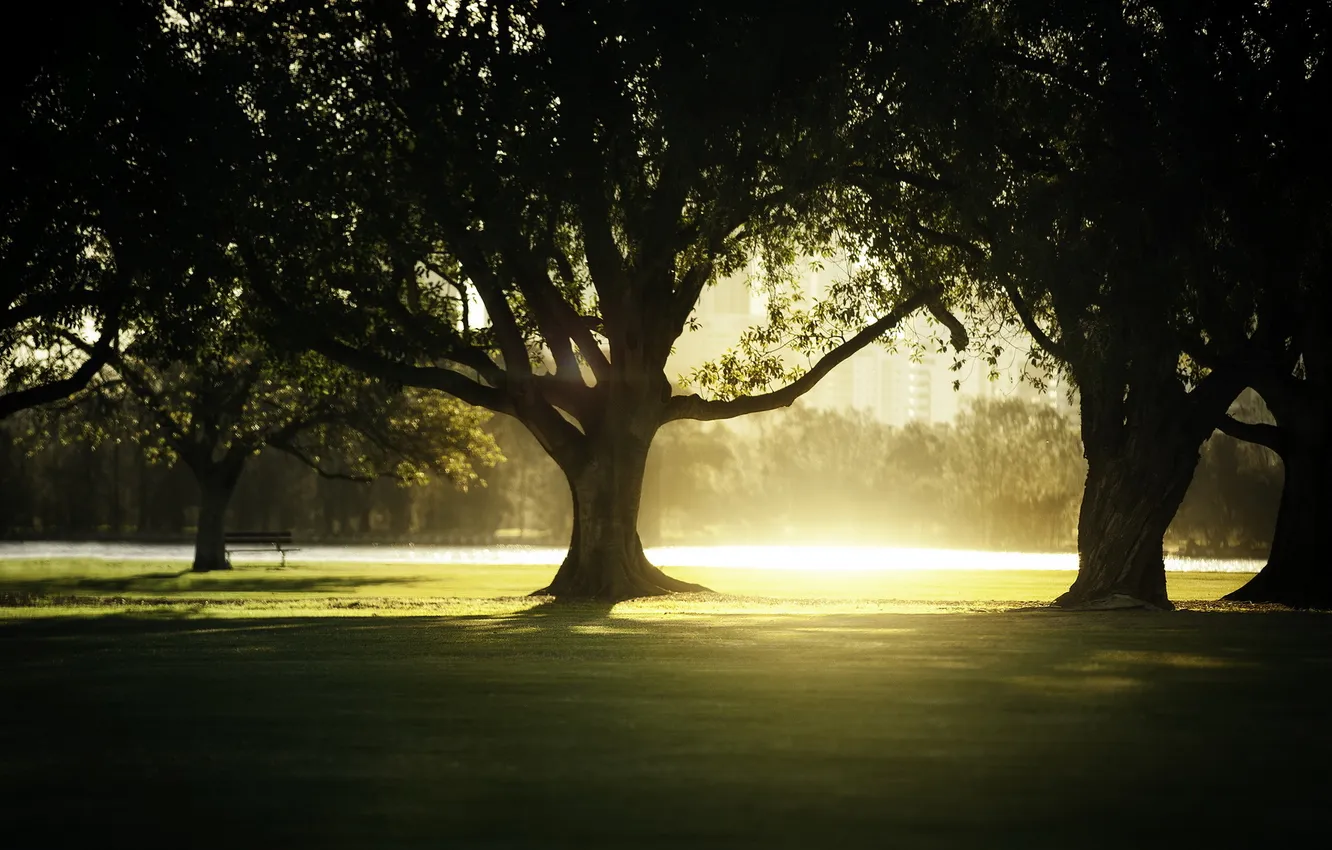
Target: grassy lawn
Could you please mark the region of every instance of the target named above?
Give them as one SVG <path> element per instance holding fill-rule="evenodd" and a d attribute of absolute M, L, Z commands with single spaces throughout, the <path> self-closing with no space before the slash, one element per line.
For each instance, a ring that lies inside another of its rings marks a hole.
<path fill-rule="evenodd" d="M 1329 780 L 1332 623 L 1326 616 L 1209 604 L 1244 577 L 1172 576 L 1174 597 L 1200 600 L 1173 614 L 1024 611 L 1008 600 L 1047 599 L 1068 583 L 1063 574 L 903 574 L 859 578 L 880 591 L 825 601 L 814 578 L 786 576 L 764 595 L 759 571 L 676 571 L 731 594 L 603 607 L 540 604 L 513 595 L 540 585 L 549 568 L 486 568 L 460 578 L 397 566 L 327 565 L 168 578 L 162 565 L 1 565 L 0 682 L 0 807 L 10 834 L 42 836 L 7 846 L 68 846 L 78 832 L 105 846 L 244 847 L 1004 847 L 1283 846 L 1324 831 Z M 852 588 L 841 575 L 824 597 Z"/>
<path fill-rule="evenodd" d="M 230 572 L 190 574 L 187 562 L 110 561 L 87 559 L 60 560 L 0 560 L 0 600 L 45 602 L 49 613 L 68 613 L 75 608 L 155 602 L 180 608 L 191 604 L 210 605 L 218 613 L 259 610 L 268 613 L 369 613 L 385 609 L 401 613 L 453 613 L 479 605 L 495 611 L 495 604 L 475 601 L 523 596 L 549 583 L 554 567 L 523 565 L 453 565 L 422 563 L 294 563 L 281 570 L 272 562 L 242 564 Z M 769 570 L 683 567 L 666 567 L 673 576 L 705 585 L 726 596 L 720 609 L 733 610 L 738 604 L 765 607 L 786 602 L 832 604 L 839 610 L 948 610 L 1045 604 L 1069 587 L 1074 572 L 1031 570 L 889 570 L 869 572 L 773 569 Z M 1213 602 L 1248 579 L 1247 575 L 1231 573 L 1169 573 L 1171 597 L 1186 604 Z M 35 612 L 25 607 L 20 616 L 30 616 Z"/>

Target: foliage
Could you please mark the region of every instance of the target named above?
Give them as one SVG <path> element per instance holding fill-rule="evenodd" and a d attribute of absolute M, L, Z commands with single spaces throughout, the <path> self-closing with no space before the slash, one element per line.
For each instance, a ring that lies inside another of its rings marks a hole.
<path fill-rule="evenodd" d="M 0 400 L 0 416 L 67 396 L 87 384 L 116 346 L 119 331 L 135 317 L 152 314 L 161 322 L 191 321 L 204 284 L 191 273 L 215 243 L 198 236 L 218 229 L 234 204 L 229 196 L 244 184 L 233 154 L 244 148 L 245 125 L 227 121 L 237 113 L 219 88 L 219 79 L 191 62 L 165 25 L 165 6 L 155 0 L 80 1 L 35 9 L 0 95 L 10 161 L 0 175 Z M 90 348 L 70 344 L 70 335 L 98 342 Z"/>
<path fill-rule="evenodd" d="M 835 11 L 814 21 L 772 8 L 677 3 L 627 16 L 617 4 L 582 4 L 578 9 L 547 4 L 343 4 L 325 9 L 277 2 L 259 11 L 206 7 L 188 18 L 189 28 L 215 56 L 250 55 L 260 71 L 253 84 L 256 129 L 272 149 L 274 198 L 242 253 L 273 303 L 297 304 L 322 316 L 318 335 L 307 329 L 306 343 L 340 360 L 402 383 L 440 388 L 474 404 L 516 416 L 568 464 L 613 411 L 635 409 L 661 394 L 664 361 L 705 286 L 758 260 L 766 284 L 779 289 L 797 254 L 831 251 L 833 236 L 824 224 L 833 177 L 845 166 L 845 128 L 857 113 L 838 77 L 860 44 L 846 35 L 847 15 Z M 778 318 L 810 355 L 828 351 L 901 302 L 904 284 L 895 278 L 876 281 L 879 302 L 850 314 L 833 302 Z M 658 422 L 701 415 L 710 419 L 785 403 L 813 382 L 796 392 L 739 409 L 681 400 L 654 414 Z M 798 377 L 785 371 L 745 385 L 752 391 Z M 780 47 L 781 62 L 751 61 Z"/>
<path fill-rule="evenodd" d="M 291 352 L 273 347 L 254 333 L 243 296 L 219 297 L 211 304 L 212 323 L 197 329 L 186 346 L 178 336 L 165 340 L 146 322 L 87 391 L 34 417 L 30 436 L 36 439 L 63 431 L 94 443 L 113 432 L 143 445 L 149 457 L 173 464 L 181 459 L 202 480 L 218 469 L 234 470 L 226 476 L 234 482 L 246 460 L 267 446 L 290 455 L 326 477 L 365 482 L 387 476 L 404 483 L 422 482 L 433 472 L 463 487 L 479 478 L 472 465 L 492 465 L 499 457 L 493 441 L 480 427 L 488 416 L 438 392 L 397 388 L 307 352 Z"/>
<path fill-rule="evenodd" d="M 1068 546 L 1083 471 L 1075 426 L 1065 415 L 1029 402 L 975 400 L 952 425 L 911 424 L 900 429 L 880 424 L 863 415 L 800 409 L 764 421 L 761 435 L 742 455 L 756 469 L 744 495 L 749 523 L 756 529 L 770 529 L 791 539 L 846 540 L 914 545 L 1037 550 L 1058 549 Z"/>

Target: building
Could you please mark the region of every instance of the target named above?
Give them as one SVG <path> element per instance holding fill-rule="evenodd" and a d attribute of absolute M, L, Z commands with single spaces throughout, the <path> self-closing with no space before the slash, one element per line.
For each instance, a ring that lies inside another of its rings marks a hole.
<path fill-rule="evenodd" d="M 956 371 L 953 350 L 940 353 L 931 338 L 939 335 L 928 316 L 916 314 L 888 344 L 876 344 L 866 347 L 828 374 L 804 399 L 804 403 L 823 408 L 864 411 L 885 424 L 900 426 L 912 422 L 935 423 L 952 421 L 969 398 L 1015 397 L 1044 402 L 1062 410 L 1069 410 L 1065 389 L 1056 382 L 1042 392 L 1023 379 L 1030 343 L 1024 336 L 1005 346 L 996 369 L 998 376 L 991 381 L 989 364 L 977 359 L 965 360 Z M 763 299 L 747 285 L 744 271 L 704 290 L 694 313 L 697 330 L 686 330 L 677 342 L 675 351 L 668 364 L 668 375 L 687 387 L 693 370 L 735 348 L 745 330 L 763 321 Z M 821 269 L 809 268 L 801 284 L 812 297 L 819 297 L 842 270 L 833 263 L 825 263 Z"/>

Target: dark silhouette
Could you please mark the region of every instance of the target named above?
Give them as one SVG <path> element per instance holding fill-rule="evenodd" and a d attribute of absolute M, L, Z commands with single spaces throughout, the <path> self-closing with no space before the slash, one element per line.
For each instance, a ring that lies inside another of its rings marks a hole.
<path fill-rule="evenodd" d="M 260 36 L 261 65 L 301 70 L 258 89 L 277 163 L 315 174 L 274 207 L 314 209 L 308 230 L 351 229 L 320 245 L 276 233 L 240 246 L 251 276 L 286 323 L 296 325 L 297 309 L 328 312 L 328 322 L 306 327 L 305 344 L 340 362 L 405 385 L 434 388 L 520 420 L 561 468 L 573 497 L 570 555 L 544 593 L 611 600 L 699 588 L 666 576 L 644 557 L 637 524 L 647 456 L 656 430 L 671 420 L 728 418 L 790 404 L 836 365 L 924 305 L 942 313 L 941 288 L 931 281 L 886 281 L 876 313 L 827 330 L 817 321 L 812 349 L 825 356 L 800 377 L 771 374 L 732 397 L 674 396 L 663 366 L 704 288 L 761 255 L 782 269 L 792 249 L 831 251 L 833 236 L 818 221 L 850 153 L 838 132 L 856 114 L 853 99 L 836 83 L 846 58 L 845 18 L 701 4 L 671 5 L 628 17 L 619 3 L 437 10 L 400 3 L 364 7 L 357 15 L 290 16 L 280 5 L 248 26 L 262 33 L 302 32 L 307 38 Z M 311 150 L 305 138 L 347 137 L 353 149 Z M 337 100 L 327 111 L 291 107 L 329 95 Z M 356 206 L 324 215 L 324 208 L 353 198 Z M 470 314 L 482 304 L 489 324 L 480 328 Z M 341 177 L 347 159 L 357 162 L 349 185 Z M 311 45 L 364 45 L 338 53 Z M 781 62 L 754 62 L 777 51 Z"/>
<path fill-rule="evenodd" d="M 216 122 L 229 111 L 218 98 L 217 80 L 189 61 L 178 36 L 163 26 L 162 5 L 154 0 L 79 0 L 63 6 L 34 8 L 14 46 L 0 92 L 8 165 L 0 175 L 0 372 L 0 418 L 68 396 L 86 386 L 110 357 L 134 317 L 151 314 L 172 322 L 188 315 L 202 291 L 188 271 L 200 256 L 199 235 L 217 227 L 218 197 L 235 186 L 227 129 Z M 69 334 L 88 340 L 86 346 L 71 345 Z"/>
<path fill-rule="evenodd" d="M 1159 8 L 1138 15 L 1111 3 L 1060 7 L 1019 2 L 961 10 L 960 37 L 940 39 L 920 85 L 930 96 L 915 99 L 931 169 L 870 187 L 873 193 L 896 198 L 902 184 L 933 202 L 910 220 L 877 224 L 886 237 L 912 230 L 944 251 L 941 262 L 972 282 L 978 320 L 1001 302 L 1040 345 L 1034 364 L 1065 373 L 1078 392 L 1087 475 L 1079 522 L 1080 576 L 1057 604 L 1074 607 L 1139 604 L 1167 608 L 1162 540 L 1188 489 L 1202 446 L 1276 340 L 1288 339 L 1285 321 L 1270 309 L 1276 265 L 1249 262 L 1259 251 L 1233 249 L 1254 235 L 1237 233 L 1270 206 L 1283 208 L 1266 226 L 1300 217 L 1304 208 L 1273 185 L 1257 192 L 1265 204 L 1242 213 L 1241 206 L 1254 198 L 1253 169 L 1280 171 L 1285 153 L 1266 133 L 1288 98 L 1292 116 L 1318 103 L 1323 65 L 1310 83 L 1281 76 L 1304 76 L 1317 42 L 1310 29 L 1326 33 L 1326 10 L 1247 8 L 1232 14 L 1211 5 Z M 1299 229 L 1322 228 L 1327 214 L 1320 209 Z"/>
<path fill-rule="evenodd" d="M 393 415 L 392 398 L 422 399 L 421 389 L 516 418 L 551 460 L 569 495 L 553 496 L 549 464 L 519 500 L 519 533 L 569 530 L 569 556 L 546 591 L 562 597 L 612 600 L 694 588 L 662 574 L 643 555 L 643 536 L 660 537 L 664 515 L 650 458 L 656 433 L 671 422 L 720 420 L 789 405 L 857 351 L 927 309 L 961 350 L 994 360 L 991 335 L 1022 326 L 1037 343 L 1032 374 L 1067 378 L 1075 389 L 1086 469 L 1077 536 L 1079 578 L 1058 604 L 1085 608 L 1124 604 L 1166 608 L 1163 542 L 1216 427 L 1272 448 L 1285 462 L 1282 504 L 1268 570 L 1235 597 L 1332 605 L 1332 574 L 1315 566 L 1328 437 L 1325 281 L 1329 197 L 1318 109 L 1328 98 L 1326 5 L 825 4 L 819 15 L 743 4 L 191 4 L 188 15 L 151 0 L 76 3 L 72 10 L 48 11 L 0 93 L 17 165 L 0 176 L 0 417 L 33 427 L 27 408 L 91 389 L 133 399 L 163 431 L 158 452 L 182 459 L 204 483 L 197 529 L 216 567 L 228 498 L 244 460 L 267 444 L 336 476 L 365 477 L 362 448 L 392 449 L 359 425 L 334 437 L 315 399 L 326 381 L 366 381 L 384 389 L 352 407 Z M 745 277 L 766 303 L 766 315 L 732 350 L 692 375 L 696 393 L 682 395 L 663 368 L 701 293 L 722 278 Z M 235 421 L 271 364 L 309 364 L 276 381 L 314 393 L 275 404 L 319 433 L 320 451 L 279 429 L 261 437 L 225 438 L 219 414 Z M 982 463 L 954 463 L 953 503 L 965 501 L 989 520 L 1003 512 L 995 488 L 1019 487 Z M 179 499 L 152 498 L 141 466 L 137 528 L 184 525 Z M 837 256 L 846 273 L 824 293 L 803 293 L 797 281 L 803 261 Z M 1275 423 L 1242 422 L 1228 415 L 1233 399 L 1247 386 L 1265 397 Z M 229 332 L 228 304 L 247 310 L 245 347 L 217 347 L 210 332 Z M 362 509 L 323 513 L 327 534 L 383 523 Z M 1022 492 L 1041 512 L 1064 517 L 1066 487 Z M 116 478 L 107 526 L 125 527 L 124 483 Z M 927 455 L 947 440 L 923 429 L 900 435 Z M 164 406 L 166 375 L 181 376 L 182 397 Z M 88 432 L 108 422 L 109 408 L 87 414 Z M 990 524 L 978 539 L 1019 540 Z"/>

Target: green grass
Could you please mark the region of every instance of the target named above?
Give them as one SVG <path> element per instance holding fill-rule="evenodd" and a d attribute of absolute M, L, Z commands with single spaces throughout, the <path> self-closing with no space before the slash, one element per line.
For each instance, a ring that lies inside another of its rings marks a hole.
<path fill-rule="evenodd" d="M 555 569 L 547 566 L 384 563 L 297 563 L 280 570 L 273 564 L 248 564 L 224 573 L 190 574 L 187 563 L 67 559 L 0 561 L 0 597 L 22 602 L 39 601 L 47 614 L 151 603 L 176 608 L 210 607 L 216 614 L 334 613 L 367 615 L 378 611 L 431 614 L 510 610 L 529 601 L 496 603 L 495 598 L 517 599 L 548 583 Z M 1070 586 L 1072 571 L 944 571 L 907 569 L 866 572 L 770 569 L 669 568 L 671 575 L 706 585 L 721 594 L 705 600 L 709 612 L 818 605 L 837 610 L 989 610 L 1046 603 Z M 1170 595 L 1187 606 L 1213 602 L 1248 579 L 1247 575 L 1228 573 L 1170 573 Z M 0 609 L 0 616 L 32 616 L 32 608 Z"/>
<path fill-rule="evenodd" d="M 718 570 L 687 573 L 736 594 L 602 606 L 541 604 L 511 595 L 538 585 L 549 569 L 495 567 L 463 579 L 363 565 L 238 570 L 226 576 L 143 578 L 144 565 L 7 564 L 0 573 L 0 593 L 51 591 L 39 607 L 9 607 L 0 627 L 0 804 L 10 836 L 42 834 L 9 846 L 71 846 L 77 833 L 102 846 L 257 847 L 1004 847 L 1285 846 L 1323 831 L 1332 735 L 1328 730 L 1332 621 L 1320 614 L 1249 610 L 1200 602 L 1182 613 L 1017 611 L 1008 599 L 1047 598 L 1068 581 L 1059 575 L 988 575 L 968 590 L 961 574 L 869 579 L 883 594 L 830 602 L 792 592 L 815 586 L 792 580 L 780 598 L 754 595 L 762 575 Z M 1244 579 L 1192 576 L 1185 585 L 1203 601 Z M 446 599 L 450 581 L 461 588 L 498 587 L 502 599 Z M 121 591 L 86 582 L 129 581 Z"/>

